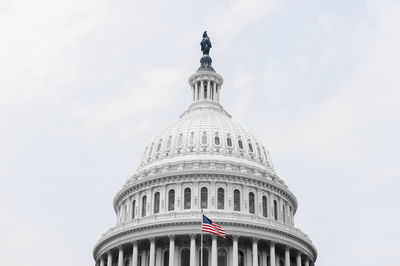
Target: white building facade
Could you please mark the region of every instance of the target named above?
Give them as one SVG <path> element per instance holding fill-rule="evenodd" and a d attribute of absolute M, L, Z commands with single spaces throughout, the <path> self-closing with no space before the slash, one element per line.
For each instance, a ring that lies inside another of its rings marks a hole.
<path fill-rule="evenodd" d="M 93 254 L 97 266 L 200 266 L 201 209 L 211 219 L 223 226 L 227 235 L 226 239 L 204 233 L 203 266 L 307 266 L 314 265 L 317 255 L 317 250 L 308 236 L 294 226 L 294 217 L 297 207 L 297 200 L 283 180 L 279 178 L 274 169 L 267 149 L 247 128 L 234 121 L 220 103 L 220 98 L 223 79 L 211 66 L 211 58 L 205 54 L 201 60 L 201 67 L 189 79 L 192 103 L 177 121 L 159 132 L 146 147 L 137 171 L 115 196 L 113 204 L 117 217 L 117 224 L 102 235 L 94 248 Z"/>

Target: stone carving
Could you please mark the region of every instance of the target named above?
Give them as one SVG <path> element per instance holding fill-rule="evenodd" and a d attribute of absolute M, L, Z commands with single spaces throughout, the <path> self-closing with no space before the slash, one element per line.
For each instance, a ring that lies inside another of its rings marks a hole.
<path fill-rule="evenodd" d="M 203 55 L 209 55 L 210 48 L 212 48 L 211 42 L 210 39 L 207 34 L 207 32 L 206 30 L 203 34 L 203 36 L 202 40 L 200 44 L 201 46 L 201 50 L 203 53 Z"/>

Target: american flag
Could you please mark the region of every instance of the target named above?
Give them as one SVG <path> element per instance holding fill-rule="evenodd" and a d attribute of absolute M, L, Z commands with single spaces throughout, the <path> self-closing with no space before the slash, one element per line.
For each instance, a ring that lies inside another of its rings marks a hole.
<path fill-rule="evenodd" d="M 220 225 L 215 222 L 214 222 L 204 215 L 203 216 L 202 231 L 205 232 L 207 232 L 218 235 L 224 238 L 225 238 L 225 231 Z"/>

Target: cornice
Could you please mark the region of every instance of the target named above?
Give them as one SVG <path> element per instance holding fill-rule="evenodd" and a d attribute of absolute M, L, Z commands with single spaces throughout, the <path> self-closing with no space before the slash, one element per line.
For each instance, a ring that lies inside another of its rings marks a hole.
<path fill-rule="evenodd" d="M 312 253 L 313 260 L 315 261 L 318 254 L 316 248 L 310 239 L 306 236 L 302 236 L 288 230 L 283 230 L 276 227 L 264 226 L 252 223 L 243 223 L 232 221 L 219 221 L 219 223 L 226 228 L 230 226 L 233 227 L 237 227 L 241 230 L 251 229 L 261 231 L 261 232 L 256 234 L 252 233 L 248 230 L 248 234 L 240 234 L 239 237 L 257 237 L 264 240 L 271 240 L 277 243 L 285 243 L 287 240 L 278 237 L 287 237 L 291 239 L 290 241 L 293 245 L 293 240 L 307 247 Z M 96 244 L 93 250 L 93 255 L 95 259 L 99 256 L 99 251 L 109 243 L 120 238 L 142 231 L 187 225 L 197 225 L 200 229 L 201 223 L 197 220 L 178 221 L 148 224 L 139 226 L 129 227 L 122 227 L 121 230 L 116 231 L 100 239 Z M 158 235 L 153 237 L 167 237 L 171 230 L 171 229 L 167 230 L 161 230 Z M 262 232 L 269 232 L 277 235 L 272 239 L 268 239 L 265 235 L 263 238 Z M 112 247 L 107 247 L 107 249 L 117 248 L 122 243 L 119 243 Z M 135 239 L 133 240 L 127 240 L 126 243 L 130 243 L 133 241 L 141 240 L 139 239 Z M 234 234 L 226 234 L 228 236 L 239 235 L 236 231 Z M 183 232 L 179 235 L 186 235 L 186 232 Z M 296 231 L 301 231 L 297 228 Z M 191 233 L 187 234 L 190 236 Z"/>

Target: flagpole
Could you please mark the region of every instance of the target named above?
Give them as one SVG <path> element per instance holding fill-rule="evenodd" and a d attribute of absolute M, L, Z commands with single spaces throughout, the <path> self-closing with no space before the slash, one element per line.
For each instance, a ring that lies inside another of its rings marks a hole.
<path fill-rule="evenodd" d="M 201 253 L 200 266 L 203 266 L 203 210 L 201 210 L 201 225 L 202 223 L 201 230 Z"/>

